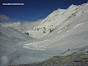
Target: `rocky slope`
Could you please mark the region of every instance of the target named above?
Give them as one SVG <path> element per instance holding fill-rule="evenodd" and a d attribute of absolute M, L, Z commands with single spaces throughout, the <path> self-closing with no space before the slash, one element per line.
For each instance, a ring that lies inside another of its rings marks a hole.
<path fill-rule="evenodd" d="M 83 48 L 78 51 L 68 55 L 64 56 L 54 56 L 54 57 L 39 63 L 28 64 L 24 64 L 14 65 L 14 66 L 88 66 L 88 47 L 84 48 L 86 47 Z M 9 66 L 13 66 L 13 65 L 9 65 Z"/>

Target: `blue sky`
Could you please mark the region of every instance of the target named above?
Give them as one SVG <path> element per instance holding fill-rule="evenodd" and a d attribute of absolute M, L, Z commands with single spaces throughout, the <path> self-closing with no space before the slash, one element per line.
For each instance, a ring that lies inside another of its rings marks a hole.
<path fill-rule="evenodd" d="M 88 2 L 88 0 L 0 0 L 0 15 L 3 15 L 9 18 L 6 18 L 9 20 L 5 20 L 1 19 L 3 20 L 0 19 L 2 22 L 8 21 L 9 23 L 9 21 L 12 22 L 18 21 L 22 22 L 27 21 L 31 21 L 29 22 L 33 21 L 33 22 L 40 19 L 44 19 L 46 17 L 53 11 L 59 8 L 64 9 L 65 9 L 71 5 L 71 4 L 78 5 Z M 24 3 L 24 5 L 22 6 L 3 6 L 2 3 Z"/>

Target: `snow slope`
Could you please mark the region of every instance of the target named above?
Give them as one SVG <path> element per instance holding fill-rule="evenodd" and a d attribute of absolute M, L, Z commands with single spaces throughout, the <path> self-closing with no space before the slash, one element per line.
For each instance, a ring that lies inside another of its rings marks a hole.
<path fill-rule="evenodd" d="M 2 26 L 7 27 L 11 27 L 19 31 L 22 31 L 23 27 L 22 29 L 21 24 L 20 22 L 15 22 L 13 23 L 2 23 Z"/>
<path fill-rule="evenodd" d="M 22 48 L 26 48 L 30 50 L 31 49 L 37 52 L 38 50 L 41 51 L 40 54 L 42 58 L 43 59 L 51 57 L 55 55 L 62 55 L 61 53 L 68 51 L 68 49 L 70 49 L 68 53 L 64 54 L 66 55 L 70 54 L 79 50 L 74 48 L 79 48 L 83 47 L 88 46 L 88 28 L 87 30 L 88 26 L 88 3 L 80 5 L 77 6 L 75 5 L 71 5 L 68 9 L 62 10 L 64 9 L 59 9 L 55 11 L 52 13 L 41 22 L 39 26 L 36 27 L 32 30 L 26 31 L 29 32 L 31 37 L 36 38 L 36 40 L 32 42 L 24 42 L 22 46 L 24 47 Z M 34 55 L 35 53 L 37 57 L 37 55 L 35 52 Z M 47 53 L 47 54 L 45 53 L 46 51 Z M 38 61 L 38 58 L 37 59 Z"/>
<path fill-rule="evenodd" d="M 20 32 L 10 27 L 3 27 L 0 23 L 0 66 L 7 66 L 7 63 L 10 62 L 11 53 L 15 52 L 17 50 L 16 47 L 17 43 L 24 41 L 27 41 L 33 39 L 27 35 Z M 17 56 L 19 55 L 16 54 L 12 57 Z M 19 49 L 19 48 L 18 47 L 18 49 Z M 9 59 L 8 60 L 8 58 L 9 58 Z M 11 57 L 11 59 L 12 59 L 12 58 Z"/>
<path fill-rule="evenodd" d="M 37 39 L 27 39 L 26 41 L 22 41 L 21 40 L 14 45 L 14 43 L 12 43 L 14 47 L 13 47 L 9 49 L 7 48 L 6 50 L 4 47 L 3 51 L 0 51 L 0 52 L 2 55 L 0 57 L 1 57 L 1 61 L 2 65 L 9 64 L 13 64 L 11 65 L 16 64 L 14 65 L 18 64 L 22 64 L 38 62 L 43 61 L 50 58 L 54 56 L 59 56 L 71 54 L 80 50 L 81 49 L 86 47 L 87 45 L 88 47 L 88 3 L 86 3 L 84 4 L 76 6 L 78 5 L 72 5 L 67 9 L 59 9 L 53 12 L 47 17 L 36 27 L 31 30 L 26 31 L 30 34 L 31 38 L 32 37 Z M 25 37 L 19 36 L 23 39 L 24 37 L 26 38 L 28 38 L 24 36 Z M 1 45 L 4 43 L 5 44 L 7 44 L 3 41 L 5 40 L 0 40 L 4 42 Z M 6 53 L 7 52 L 6 54 L 3 53 L 5 49 Z M 6 28 L 4 29 L 3 30 L 7 32 L 5 29 L 8 29 Z M 9 32 L 4 35 L 8 34 L 9 38 Z M 10 46 L 8 41 L 7 45 Z M 12 51 L 11 51 L 12 49 L 16 49 Z M 7 53 L 10 51 L 12 53 Z M 18 33 L 15 35 L 18 35 L 19 37 Z M 8 62 L 4 61 L 7 60 Z M 5 35 L 1 36 L 4 37 L 4 36 Z M 86 49 L 88 50 L 87 47 Z M 11 34 L 13 34 L 12 32 Z M 4 63 L 5 62 L 7 63 Z"/>
<path fill-rule="evenodd" d="M 53 12 L 41 22 L 39 26 L 36 27 L 32 30 L 26 31 L 30 33 L 30 37 L 31 36 L 35 38 L 40 38 L 44 36 L 45 36 L 53 31 L 53 30 L 58 29 L 59 32 L 61 29 L 61 28 L 66 27 L 64 28 L 68 27 L 68 26 L 72 19 L 74 19 L 75 20 L 86 12 L 85 9 L 86 7 L 87 9 L 88 4 L 81 4 L 83 5 L 75 6 L 77 5 L 72 5 L 67 9 L 59 9 Z M 77 18 L 76 19 L 76 17 L 77 17 Z"/>
<path fill-rule="evenodd" d="M 86 41 L 88 36 L 87 34 L 88 32 L 87 28 L 88 28 L 88 3 L 87 4 L 83 4 L 78 6 L 74 5 L 71 5 L 68 9 L 64 10 L 62 10 L 60 9 L 55 11 L 43 20 L 41 24 L 40 22 L 40 25 L 36 27 L 32 30 L 26 31 L 29 32 L 31 37 L 36 38 L 39 40 L 37 41 L 32 43 L 28 43 L 23 46 L 23 47 L 31 49 L 37 49 L 44 50 L 53 48 L 53 50 L 54 50 L 58 49 L 56 50 L 63 49 L 61 50 L 66 49 L 64 50 L 71 48 L 85 46 L 87 45 L 88 41 Z M 85 39 L 86 36 L 86 40 Z"/>

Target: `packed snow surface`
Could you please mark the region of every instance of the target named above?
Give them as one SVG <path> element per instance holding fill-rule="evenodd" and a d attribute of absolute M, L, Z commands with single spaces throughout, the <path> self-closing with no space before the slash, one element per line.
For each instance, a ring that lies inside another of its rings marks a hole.
<path fill-rule="evenodd" d="M 1 26 L 0 27 L 0 58 L 0 64 L 5 66 L 9 64 L 22 64 L 38 62 L 43 61 L 57 55 L 58 56 L 66 55 L 70 54 L 74 52 L 76 52 L 86 46 L 88 46 L 88 3 L 84 3 L 86 4 L 78 5 L 71 5 L 69 8 L 65 9 L 59 9 L 53 12 L 42 21 L 38 26 L 33 28 L 33 29 L 26 31 L 29 35 L 30 36 L 28 39 L 28 36 L 17 31 L 11 28 L 9 29 L 5 27 Z M 68 50 L 69 49 L 71 50 Z"/>

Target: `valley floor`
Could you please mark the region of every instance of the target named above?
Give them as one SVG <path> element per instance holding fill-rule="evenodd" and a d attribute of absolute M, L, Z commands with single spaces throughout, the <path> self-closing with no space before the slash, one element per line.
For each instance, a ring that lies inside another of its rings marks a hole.
<path fill-rule="evenodd" d="M 54 57 L 47 60 L 39 63 L 27 64 L 11 65 L 8 66 L 88 66 L 88 51 L 85 52 L 83 51 L 79 52 L 75 52 L 69 55 L 65 56 L 54 56 Z M 83 50 L 82 48 L 81 50 Z"/>

